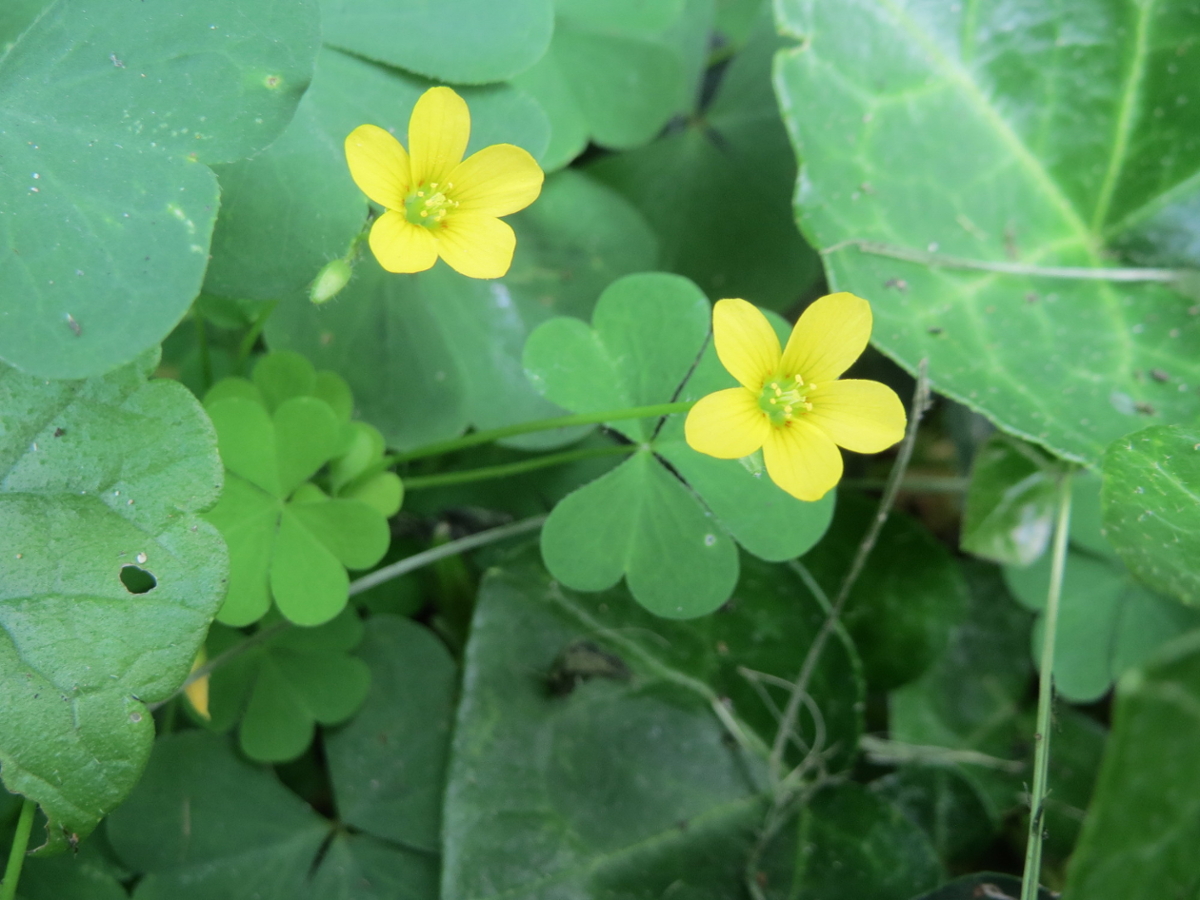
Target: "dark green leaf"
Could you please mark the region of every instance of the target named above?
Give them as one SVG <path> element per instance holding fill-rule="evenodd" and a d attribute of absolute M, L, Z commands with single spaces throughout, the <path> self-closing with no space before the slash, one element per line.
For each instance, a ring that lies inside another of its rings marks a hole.
<path fill-rule="evenodd" d="M 394 615 L 375 615 L 367 621 L 367 637 L 358 654 L 371 670 L 371 688 L 364 705 L 350 722 L 326 735 L 325 748 L 341 821 L 385 840 L 434 853 L 441 848 L 441 807 L 458 672 L 444 645 L 426 628 Z"/>
<path fill-rule="evenodd" d="M 625 609 L 647 622 L 625 594 L 583 598 L 564 591 L 535 568 L 524 566 L 492 571 L 484 580 L 467 650 L 464 692 L 455 732 L 446 804 L 443 898 L 461 900 L 504 894 L 582 898 L 658 896 L 678 879 L 690 896 L 725 898 L 739 895 L 745 851 L 764 810 L 757 790 L 761 767 L 721 725 L 712 708 L 716 694 L 670 662 L 671 640 L 660 640 L 643 627 L 620 627 Z M 583 638 L 620 657 L 631 677 L 582 677 L 568 694 L 551 695 L 545 677 L 563 650 Z"/>
<path fill-rule="evenodd" d="M 910 369 L 927 357 L 933 387 L 985 413 L 1004 429 L 1076 459 L 1096 463 L 1108 443 L 1154 416 L 1165 422 L 1190 421 L 1200 409 L 1200 319 L 1188 314 L 1189 303 L 1159 283 L 1119 283 L 937 267 L 864 252 L 853 242 L 870 241 L 975 260 L 1048 266 L 1104 267 L 1106 246 L 1192 189 L 1198 169 L 1196 104 L 1186 102 L 1194 86 L 1180 57 L 1200 36 L 1200 23 L 1189 0 L 1096 7 L 1086 2 L 1057 7 L 1052 16 L 1015 16 L 1005 2 L 919 5 L 870 0 L 833 4 L 789 0 L 775 5 L 779 28 L 801 44 L 779 58 L 775 75 L 782 109 L 802 166 L 796 210 L 811 244 L 824 250 L 830 287 L 855 292 L 874 302 L 876 345 Z"/>
<path fill-rule="evenodd" d="M 895 806 L 858 784 L 850 782 L 821 790 L 799 811 L 798 820 L 779 834 L 768 851 L 765 868 L 768 897 L 792 900 L 907 900 L 915 893 L 929 888 L 941 881 L 942 873 L 936 854 L 924 833 Z"/>
<path fill-rule="evenodd" d="M 1193 897 L 1200 888 L 1200 869 L 1196 867 L 1195 849 L 1200 842 L 1200 773 L 1196 768 L 1194 749 L 1200 739 L 1200 634 L 1195 633 L 1173 644 L 1142 669 L 1132 670 L 1119 682 L 1111 736 L 1077 850 L 1071 860 L 1064 897 L 1073 900 L 1159 900 L 1166 897 Z"/>
<path fill-rule="evenodd" d="M 989 872 L 983 872 L 959 878 L 935 890 L 912 900 L 977 900 L 982 897 L 989 897 L 1001 900 L 1005 897 L 1018 898 L 1021 891 L 1021 878 L 1016 876 Z M 1058 895 L 1043 887 L 1038 887 L 1037 900 L 1056 900 Z"/>
<path fill-rule="evenodd" d="M 1075 846 L 1092 794 L 1108 735 L 1107 729 L 1091 717 L 1070 706 L 1061 703 L 1055 711 L 1050 741 L 1050 793 L 1046 801 L 1044 824 L 1044 865 L 1061 867 L 1069 858 Z M 1037 728 L 1030 717 L 1029 730 Z"/>
<path fill-rule="evenodd" d="M 1131 570 L 1148 584 L 1191 605 L 1200 605 L 1200 453 L 1200 431 L 1190 426 L 1150 428 L 1112 443 L 1105 456 L 1103 488 L 1104 533 Z"/>
<path fill-rule="evenodd" d="M 49 843 L 62 848 L 69 833 L 83 836 L 130 791 L 147 758 L 154 729 L 144 703 L 166 698 L 184 679 L 225 589 L 226 555 L 219 534 L 196 514 L 214 502 L 222 480 L 214 435 L 197 402 L 180 384 L 146 381 L 157 354 L 145 354 L 135 363 L 87 381 L 49 382 L 0 366 L 0 409 L 5 410 L 0 442 L 0 549 L 4 574 L 0 608 L 0 678 L 7 686 L 0 694 L 0 762 L 6 787 L 38 801 L 49 818 Z M 146 593 L 132 594 L 120 576 L 127 565 L 149 573 L 156 585 Z"/>
<path fill-rule="evenodd" d="M 438 862 L 436 857 L 420 853 L 364 835 L 340 833 L 333 837 L 303 897 L 321 900 L 438 900 Z"/>
<path fill-rule="evenodd" d="M 654 4 L 630 3 L 625 0 L 559 0 L 554 37 L 541 61 L 515 79 L 515 84 L 532 94 L 544 106 L 552 121 L 552 140 L 545 159 L 548 169 L 558 169 L 579 154 L 590 140 L 609 148 L 627 148 L 648 142 L 674 113 L 691 110 L 713 13 L 712 0 L 660 0 Z"/>
<path fill-rule="evenodd" d="M 978 787 L 988 806 L 993 823 L 1020 802 L 1023 774 L 1004 770 L 1023 763 L 1032 733 L 1019 718 L 1032 673 L 1028 650 L 1032 617 L 1011 599 L 996 567 L 975 562 L 963 567 L 970 588 L 967 615 L 951 632 L 946 649 L 922 677 L 889 695 L 889 716 L 892 739 L 914 745 L 972 751 L 993 757 L 992 765 L 960 765 L 959 772 Z"/>
<path fill-rule="evenodd" d="M 59 1 L 35 22 L 0 62 L 0 185 L 0 243 L 5 247 L 0 273 L 0 358 L 45 377 L 79 378 L 110 370 L 160 342 L 180 319 L 200 288 L 218 204 L 217 181 L 203 163 L 230 162 L 261 150 L 283 130 L 309 80 L 317 42 L 316 5 L 308 0 L 283 7 L 266 4 L 164 2 L 149 6 Z"/>
<path fill-rule="evenodd" d="M 871 783 L 871 789 L 899 809 L 925 832 L 943 862 L 949 864 L 969 861 L 987 848 L 993 837 L 995 826 L 987 801 L 980 795 L 978 788 L 955 767 L 907 765 L 892 774 Z"/>
<path fill-rule="evenodd" d="M 681 131 L 672 132 L 651 145 L 600 159 L 589 171 L 624 194 L 646 217 L 660 237 L 663 267 L 693 279 L 710 297 L 740 297 L 762 306 L 783 310 L 796 303 L 820 276 L 819 260 L 798 234 L 789 200 L 797 169 L 770 85 L 770 58 L 779 44 L 769 16 L 763 15 L 753 40 L 725 71 L 715 98 L 707 108 L 694 114 Z"/>
<path fill-rule="evenodd" d="M 145 775 L 131 796 L 109 819 L 108 830 L 113 846 L 127 865 L 144 875 L 136 890 L 136 900 L 213 900 L 236 897 L 257 897 L 263 900 L 291 900 L 304 892 L 316 853 L 329 832 L 329 824 L 265 770 L 242 761 L 232 753 L 226 739 L 196 730 L 160 737 Z"/>
<path fill-rule="evenodd" d="M 363 704 L 372 678 L 365 662 L 348 653 L 362 640 L 363 626 L 353 610 L 346 610 L 330 622 L 314 628 L 291 628 L 280 632 L 229 661 L 210 675 L 209 697 L 210 727 L 224 731 L 237 724 L 240 748 L 252 760 L 278 762 L 296 759 L 311 745 L 317 723 L 332 725 L 345 721 Z M 234 630 L 215 626 L 208 640 L 208 657 L 214 659 L 246 639 Z M 277 619 L 261 627 L 268 628 L 277 623 Z"/>
<path fill-rule="evenodd" d="M 851 593 L 842 618 L 862 657 L 868 681 L 875 689 L 890 690 L 920 676 L 944 650 L 951 631 L 963 617 L 968 591 L 961 571 L 949 552 L 916 521 L 901 513 L 892 513 L 866 566 Z M 875 503 L 851 493 L 843 493 L 828 533 L 804 561 L 832 599 L 874 515 Z"/>

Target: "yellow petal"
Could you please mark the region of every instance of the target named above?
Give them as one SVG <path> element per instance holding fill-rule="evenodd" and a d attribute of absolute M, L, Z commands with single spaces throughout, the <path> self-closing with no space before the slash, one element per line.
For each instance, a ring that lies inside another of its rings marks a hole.
<path fill-rule="evenodd" d="M 447 86 L 428 89 L 417 101 L 410 119 L 408 132 L 412 177 L 417 186 L 433 183 L 444 185 L 449 174 L 461 161 L 467 145 L 470 131 L 470 117 L 467 105 L 459 95 Z"/>
<path fill-rule="evenodd" d="M 388 209 L 403 210 L 410 183 L 410 168 L 408 155 L 395 137 L 377 126 L 367 124 L 358 127 L 348 135 L 345 141 L 345 153 L 352 177 L 361 190 L 373 201 Z"/>
<path fill-rule="evenodd" d="M 821 430 L 804 419 L 794 419 L 785 427 L 771 427 L 763 449 L 764 461 L 768 474 L 779 487 L 796 498 L 805 501 L 817 501 L 840 481 L 843 469 L 841 455 L 833 441 Z"/>
<path fill-rule="evenodd" d="M 699 452 L 722 459 L 737 459 L 748 455 L 762 447 L 770 429 L 767 418 L 759 408 L 756 395 L 740 387 L 719 391 L 704 397 L 689 411 L 685 424 L 685 435 L 688 445 Z"/>
<path fill-rule="evenodd" d="M 209 675 L 204 676 L 191 683 L 184 689 L 186 697 L 195 711 L 206 720 L 211 720 L 211 715 L 209 709 Z M 194 661 L 191 672 L 195 671 L 207 662 L 205 649 L 202 645 Z"/>
<path fill-rule="evenodd" d="M 878 382 L 866 380 L 840 380 L 819 385 L 807 396 L 814 408 L 803 417 L 824 431 L 836 444 L 857 453 L 877 453 L 902 440 L 906 425 L 906 414 L 902 402 L 892 389 Z"/>
<path fill-rule="evenodd" d="M 506 216 L 530 205 L 539 195 L 545 175 L 529 152 L 510 144 L 497 144 L 485 148 L 469 157 L 456 167 L 448 177 L 448 196 L 459 204 L 458 210 L 464 212 L 476 212 L 492 216 Z"/>
<path fill-rule="evenodd" d="M 446 263 L 460 273 L 469 277 L 483 279 L 500 277 L 507 273 L 515 250 L 516 238 L 512 228 L 497 218 L 476 213 L 457 212 L 448 215 L 436 233 L 439 253 Z"/>
<path fill-rule="evenodd" d="M 430 269 L 436 261 L 438 253 L 437 243 L 428 229 L 409 223 L 403 213 L 389 211 L 375 221 L 369 235 L 369 245 L 380 265 L 389 272 L 400 273 L 414 273 Z"/>
<path fill-rule="evenodd" d="M 818 384 L 836 379 L 861 355 L 869 340 L 872 326 L 872 316 L 869 302 L 852 294 L 844 292 L 821 297 L 806 309 L 795 326 L 783 354 L 782 368 L 785 375 L 801 374 L 806 382 Z"/>
<path fill-rule="evenodd" d="M 740 299 L 723 299 L 718 301 L 713 310 L 713 331 L 715 347 L 719 358 L 726 369 L 743 387 L 757 395 L 761 390 L 765 379 L 775 373 L 780 359 L 779 341 L 767 319 L 755 306 Z"/>

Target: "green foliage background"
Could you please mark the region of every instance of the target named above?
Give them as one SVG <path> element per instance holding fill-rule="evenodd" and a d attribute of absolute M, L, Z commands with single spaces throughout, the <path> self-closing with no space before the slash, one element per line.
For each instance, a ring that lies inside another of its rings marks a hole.
<path fill-rule="evenodd" d="M 39 807 L 18 897 L 41 898 L 483 898 L 937 900 L 1019 894 L 1058 484 L 1070 477 L 1072 515 L 1057 632 L 1043 883 L 1069 900 L 1196 897 L 1200 787 L 1200 431 L 1200 9 L 1187 0 L 925 3 L 908 0 L 211 0 L 205 3 L 18 0 L 0 7 L 0 782 L 0 847 L 16 832 L 23 795 Z M 784 495 L 753 458 L 721 462 L 690 450 L 679 413 L 625 419 L 619 409 L 693 400 L 733 384 L 710 344 L 711 302 L 740 296 L 764 308 L 782 337 L 808 301 L 839 289 L 872 301 L 875 345 L 850 372 L 910 392 L 923 364 L 934 392 L 897 505 L 837 621 L 824 628 L 895 456 L 852 457 L 840 489 L 814 505 Z M 403 136 L 415 101 L 431 85 L 452 84 L 472 110 L 471 151 L 504 141 L 526 148 L 549 174 L 538 202 L 509 218 L 519 242 L 509 273 L 475 282 L 441 264 L 415 276 L 388 275 L 358 243 L 372 210 L 345 169 L 343 137 L 367 121 Z M 320 306 L 307 296 L 324 265 L 351 259 L 350 283 Z M 828 631 L 792 726 L 779 726 L 806 651 Z M 562 427 L 519 427 L 574 414 Z"/>

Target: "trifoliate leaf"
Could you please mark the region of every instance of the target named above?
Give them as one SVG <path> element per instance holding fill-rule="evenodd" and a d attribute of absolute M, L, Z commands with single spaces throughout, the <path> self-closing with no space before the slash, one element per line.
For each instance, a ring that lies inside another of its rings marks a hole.
<path fill-rule="evenodd" d="M 210 726 L 223 731 L 237 724 L 240 747 L 251 759 L 272 763 L 294 759 L 309 747 L 317 724 L 334 725 L 352 716 L 366 697 L 371 678 L 365 663 L 349 653 L 362 640 L 362 622 L 352 610 L 346 610 L 333 620 L 315 628 L 287 628 L 248 650 L 210 674 Z M 208 641 L 208 656 L 214 657 L 247 639 L 236 631 L 217 625 Z M 272 628 L 270 621 L 260 627 Z"/>

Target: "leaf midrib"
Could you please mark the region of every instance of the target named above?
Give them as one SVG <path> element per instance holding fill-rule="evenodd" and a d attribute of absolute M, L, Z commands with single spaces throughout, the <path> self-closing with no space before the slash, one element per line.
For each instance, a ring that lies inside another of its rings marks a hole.
<path fill-rule="evenodd" d="M 1117 120 L 1114 126 L 1113 142 L 1109 161 L 1093 213 L 1091 225 L 1092 234 L 1099 236 L 1102 232 L 1119 177 L 1126 161 L 1129 139 L 1132 128 L 1137 93 L 1141 85 L 1145 69 L 1147 46 L 1148 22 L 1156 0 L 1143 0 L 1137 5 L 1138 11 L 1133 56 L 1130 62 L 1120 101 Z"/>

